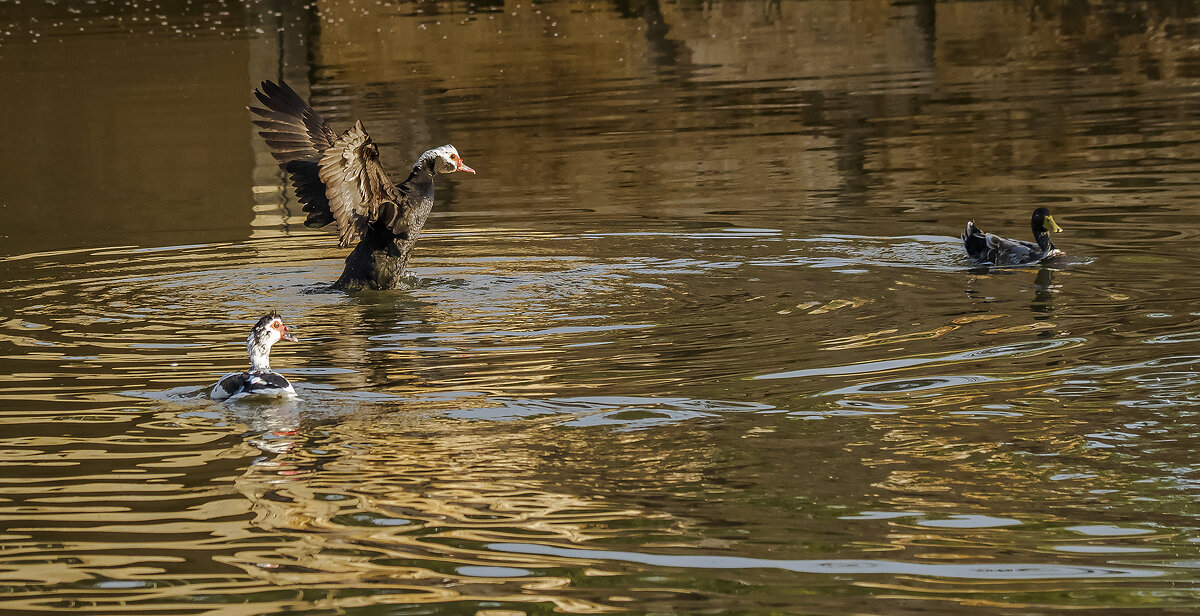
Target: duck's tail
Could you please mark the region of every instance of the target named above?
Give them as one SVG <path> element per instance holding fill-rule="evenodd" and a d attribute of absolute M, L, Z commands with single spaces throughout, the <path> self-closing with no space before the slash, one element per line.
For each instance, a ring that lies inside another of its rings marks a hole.
<path fill-rule="evenodd" d="M 961 237 L 966 251 L 972 258 L 978 258 L 985 254 L 988 249 L 988 245 L 985 233 L 974 224 L 973 221 L 968 221 L 965 229 Z"/>

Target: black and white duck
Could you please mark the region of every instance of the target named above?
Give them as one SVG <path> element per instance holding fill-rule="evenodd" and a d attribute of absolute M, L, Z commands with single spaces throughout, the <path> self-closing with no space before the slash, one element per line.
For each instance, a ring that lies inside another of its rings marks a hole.
<path fill-rule="evenodd" d="M 1047 208 L 1041 207 L 1033 212 L 1031 224 L 1035 242 L 1010 239 L 982 231 L 971 220 L 967 223 L 966 228 L 961 237 L 967 254 L 981 264 L 1002 266 L 1035 264 L 1047 259 L 1065 254 L 1054 246 L 1050 239 L 1050 233 L 1063 232 L 1062 228 L 1057 225 Z"/>
<path fill-rule="evenodd" d="M 334 284 L 335 288 L 349 290 L 365 288 L 395 289 L 401 280 L 414 243 L 424 227 L 434 203 L 434 177 L 460 171 L 474 174 L 474 170 L 466 165 L 451 144 L 425 151 L 417 160 L 407 178 L 399 184 L 392 183 L 379 160 L 379 150 L 360 121 L 340 135 L 335 134 L 324 118 L 284 82 L 264 81 L 254 93 L 264 107 L 249 107 L 260 118 L 253 121 L 281 168 L 288 172 L 307 217 L 304 225 L 317 229 L 336 221 L 342 247 L 356 246 L 347 258 L 343 273 Z"/>
<path fill-rule="evenodd" d="M 278 312 L 272 311 L 259 319 L 252 329 L 247 339 L 247 350 L 250 360 L 250 369 L 244 372 L 227 374 L 219 380 L 210 393 L 212 399 L 225 399 L 236 396 L 252 394 L 283 395 L 295 395 L 294 388 L 284 376 L 272 370 L 269 364 L 269 356 L 271 348 L 276 342 L 283 340 L 298 342 L 297 338 L 290 333 L 290 328 L 284 324 Z"/>

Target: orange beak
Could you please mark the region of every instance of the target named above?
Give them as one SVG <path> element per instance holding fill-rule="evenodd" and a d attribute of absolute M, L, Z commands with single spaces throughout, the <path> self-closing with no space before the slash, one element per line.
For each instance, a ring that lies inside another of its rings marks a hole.
<path fill-rule="evenodd" d="M 473 169 L 467 166 L 460 159 L 455 161 L 456 165 L 456 170 L 473 174 L 477 173 Z"/>

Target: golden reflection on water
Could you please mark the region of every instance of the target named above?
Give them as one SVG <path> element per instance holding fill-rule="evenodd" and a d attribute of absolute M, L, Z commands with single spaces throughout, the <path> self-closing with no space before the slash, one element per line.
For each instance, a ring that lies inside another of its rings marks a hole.
<path fill-rule="evenodd" d="M 350 422 L 337 427 L 347 438 L 327 440 L 348 444 L 331 451 L 316 443 L 289 440 L 292 430 L 278 430 L 268 449 L 279 454 L 251 465 L 234 483 L 254 511 L 256 528 L 291 537 L 286 546 L 241 551 L 224 561 L 276 586 L 381 586 L 388 589 L 387 603 L 479 600 L 552 603 L 560 610 L 594 613 L 615 609 L 575 595 L 570 578 L 540 573 L 574 565 L 569 559 L 503 556 L 473 546 L 495 542 L 548 541 L 575 543 L 611 540 L 629 534 L 618 527 L 606 529 L 607 523 L 624 518 L 655 522 L 666 532 L 672 524 L 668 515 L 548 489 L 530 470 L 542 464 L 527 447 L 528 433 L 507 434 L 427 424 L 420 436 L 388 430 L 388 424 Z M 587 575 L 607 575 L 601 567 Z M 366 447 L 350 446 L 358 440 Z"/>
<path fill-rule="evenodd" d="M 0 62 L 11 88 L 0 127 L 15 147 L 0 152 L 0 179 L 11 189 L 0 213 L 0 606 L 15 612 L 364 612 L 432 608 L 465 613 L 763 611 L 937 613 L 1194 608 L 1196 382 L 1196 212 L 1194 7 L 1188 3 L 818 2 L 616 3 L 281 3 L 131 7 L 8 4 L 0 13 Z M 303 229 L 295 199 L 246 120 L 248 93 L 259 79 L 285 76 L 340 128 L 362 118 L 397 171 L 428 145 L 453 141 L 481 174 L 439 183 L 439 205 L 414 259 L 412 286 L 394 293 L 329 294 L 344 255 L 330 236 Z M 214 405 L 202 394 L 220 374 L 244 366 L 244 330 L 267 308 L 281 309 L 303 342 L 277 347 L 271 361 L 297 383 L 299 401 Z M 1048 204 L 1068 229 L 1066 262 L 1038 269 L 969 270 L 955 236 L 970 217 L 990 230 L 1021 231 L 1035 206 Z"/>

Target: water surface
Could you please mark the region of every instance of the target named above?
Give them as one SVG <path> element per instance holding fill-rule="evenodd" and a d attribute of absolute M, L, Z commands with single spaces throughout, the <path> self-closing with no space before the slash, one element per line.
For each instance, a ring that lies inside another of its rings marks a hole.
<path fill-rule="evenodd" d="M 1199 185 L 1200 17 L 1192 3 L 884 2 L 670 3 L 287 3 L 46 6 L 0 2 L 0 68 L 12 81 L 0 122 L 11 146 L 0 153 L 0 453 L 0 608 L 17 613 L 327 614 L 714 613 L 895 614 L 1190 613 L 1200 606 L 1195 440 L 1200 432 Z M 331 233 L 304 229 L 298 205 L 248 123 L 249 92 L 261 78 L 288 78 L 339 130 L 361 118 L 399 173 L 425 148 L 453 142 L 478 176 L 445 178 L 405 289 L 350 295 L 329 291 L 345 256 Z M 265 311 L 278 308 L 303 342 L 277 346 L 272 364 L 296 382 L 298 400 L 215 404 L 204 395 L 220 375 L 243 366 L 246 329 Z M 1033 208 L 1049 206 L 1066 232 L 1054 239 L 1069 256 L 1041 267 L 989 269 L 967 263 L 956 238 L 966 221 L 1024 239 Z"/>

